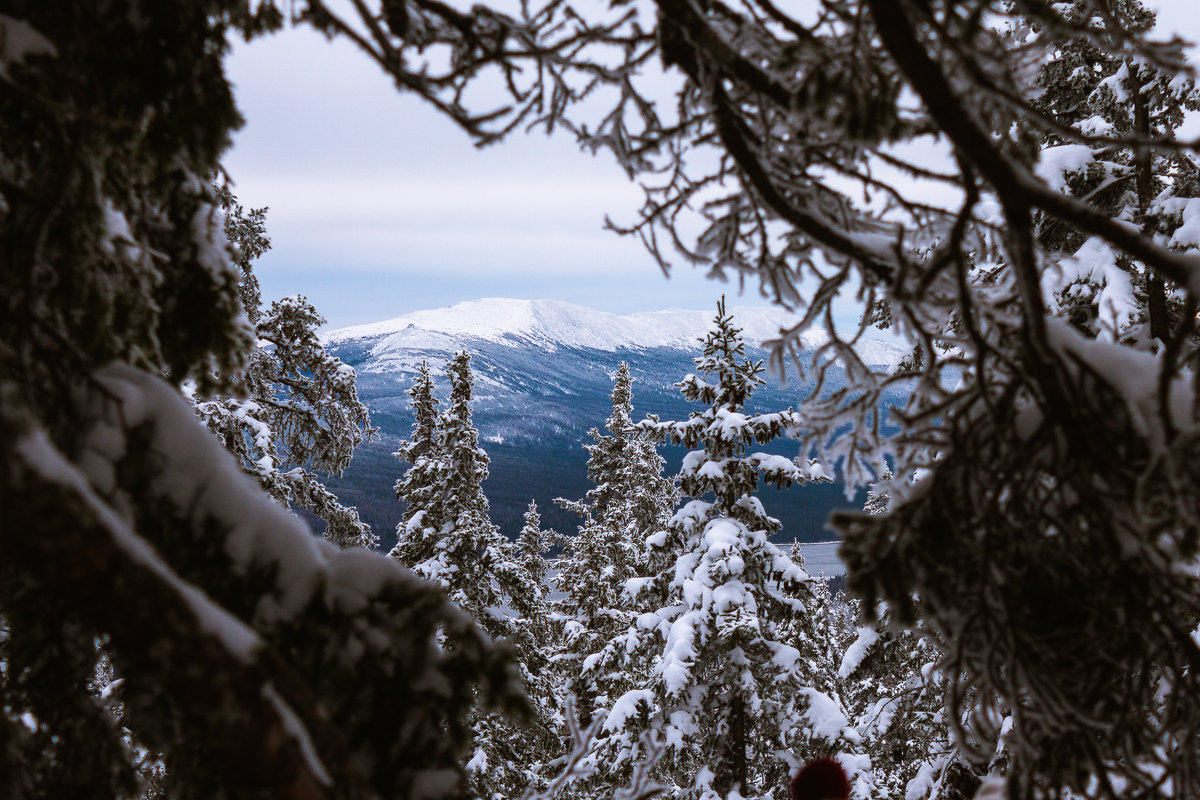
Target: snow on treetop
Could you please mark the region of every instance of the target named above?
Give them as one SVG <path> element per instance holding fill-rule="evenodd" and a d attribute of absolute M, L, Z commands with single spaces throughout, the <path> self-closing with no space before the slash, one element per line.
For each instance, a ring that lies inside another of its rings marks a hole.
<path fill-rule="evenodd" d="M 446 308 L 418 311 L 390 320 L 331 331 L 322 337 L 328 346 L 356 340 L 363 341 L 376 357 L 398 350 L 449 350 L 461 347 L 463 339 L 476 339 L 511 346 L 535 345 L 549 352 L 561 347 L 615 351 L 623 349 L 677 348 L 698 350 L 700 339 L 712 325 L 712 311 L 674 309 L 618 315 L 556 300 L 527 300 L 488 298 L 460 303 Z M 743 338 L 754 346 L 778 336 L 781 328 L 795 324 L 797 317 L 777 307 L 739 307 L 731 309 L 735 324 L 743 330 Z M 880 338 L 863 341 L 858 351 L 869 364 L 894 365 L 906 353 L 902 347 Z M 828 339 L 822 330 L 810 330 L 801 337 L 808 348 L 818 346 Z"/>
<path fill-rule="evenodd" d="M 1067 191 L 1067 174 L 1080 172 L 1094 162 L 1094 154 L 1088 146 L 1079 144 L 1069 144 L 1042 149 L 1035 172 L 1056 191 Z"/>

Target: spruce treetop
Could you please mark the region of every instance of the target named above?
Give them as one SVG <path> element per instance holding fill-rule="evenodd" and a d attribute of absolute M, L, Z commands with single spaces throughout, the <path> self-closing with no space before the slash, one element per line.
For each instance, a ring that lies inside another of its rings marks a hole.
<path fill-rule="evenodd" d="M 704 338 L 702 355 L 694 359 L 700 375 L 690 374 L 676 385 L 688 400 L 705 404 L 708 408 L 690 413 L 686 421 L 661 421 L 654 415 L 636 425 L 641 434 L 653 440 L 697 448 L 685 456 L 679 476 L 680 492 L 696 501 L 711 495 L 715 501 L 684 509 L 680 521 L 700 515 L 704 519 L 726 517 L 742 521 L 751 528 L 773 533 L 781 527 L 779 521 L 767 515 L 754 494 L 760 479 L 779 488 L 815 480 L 829 480 L 816 460 L 800 461 L 761 452 L 745 453 L 750 445 L 766 443 L 802 428 L 802 420 L 793 410 L 749 415 L 743 411 L 754 390 L 763 383 L 761 361 L 753 362 L 745 357 L 745 342 L 720 299 L 712 328 Z"/>
<path fill-rule="evenodd" d="M 605 424 L 610 434 L 619 439 L 627 437 L 632 430 L 633 393 L 632 389 L 633 379 L 627 362 L 621 361 L 613 378 L 613 387 L 610 397 L 612 410 Z"/>
<path fill-rule="evenodd" d="M 394 455 L 398 458 L 411 464 L 416 464 L 420 459 L 430 456 L 436 448 L 437 407 L 439 402 L 434 395 L 434 384 L 427 362 L 422 361 L 412 386 L 407 390 L 414 419 L 409 439 L 401 445 Z"/>
<path fill-rule="evenodd" d="M 732 316 L 726 312 L 724 295 L 718 302 L 712 327 L 703 341 L 702 355 L 694 360 L 698 370 L 704 378 L 689 374 L 678 385 L 687 400 L 713 406 L 726 408 L 733 412 L 741 411 L 752 393 L 764 383 L 762 361 L 752 362 L 745 357 L 745 344 L 741 335 L 742 330 L 734 325 Z"/>
<path fill-rule="evenodd" d="M 558 538 L 556 532 L 541 529 L 541 519 L 536 502 L 532 499 L 524 515 L 524 525 L 518 536 L 516 544 L 519 557 L 532 583 L 531 590 L 540 598 L 544 593 L 544 586 L 548 569 L 548 565 L 544 556 L 551 550 Z"/>

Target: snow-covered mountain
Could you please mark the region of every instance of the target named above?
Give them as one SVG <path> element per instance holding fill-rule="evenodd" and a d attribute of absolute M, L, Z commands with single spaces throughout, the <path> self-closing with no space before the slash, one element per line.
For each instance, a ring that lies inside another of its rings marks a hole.
<path fill-rule="evenodd" d="M 589 428 L 601 427 L 608 414 L 612 373 L 620 361 L 627 361 L 635 378 L 635 417 L 655 412 L 665 418 L 685 418 L 691 409 L 673 385 L 691 370 L 714 311 L 669 310 L 617 315 L 555 300 L 483 299 L 444 308 L 410 313 L 391 320 L 332 331 L 323 336 L 329 350 L 357 370 L 360 394 L 369 405 L 382 439 L 362 447 L 344 476 L 330 482 L 344 500 L 356 505 L 386 543 L 403 510 L 391 489 L 405 467 L 391 456 L 412 425 L 406 392 L 420 363 L 425 360 L 438 376 L 450 355 L 464 349 L 471 353 L 476 382 L 474 413 L 482 444 L 491 457 L 491 476 L 485 485 L 496 521 L 509 533 L 516 533 L 529 498 L 537 499 L 546 523 L 568 532 L 576 522 L 552 504 L 555 497 L 579 498 L 587 489 L 584 444 Z M 822 525 L 830 508 L 846 506 L 841 487 L 828 484 L 763 495 L 769 511 L 785 523 L 785 533 L 806 540 L 829 538 Z M 729 309 L 747 341 L 749 357 L 767 360 L 769 353 L 760 346 L 794 324 L 795 318 L 776 308 L 739 307 Z M 795 405 L 804 389 L 794 378 L 786 385 L 775 375 L 756 395 L 751 410 L 776 410 Z M 863 342 L 858 354 L 869 364 L 888 368 L 905 355 L 904 347 L 880 337 Z M 807 331 L 800 341 L 809 353 L 826 340 L 823 331 Z M 664 450 L 669 470 L 677 470 L 682 450 Z M 782 442 L 774 448 L 784 455 L 796 455 L 794 444 Z"/>
<path fill-rule="evenodd" d="M 560 348 L 588 349 L 605 352 L 662 348 L 691 349 L 708 329 L 714 311 L 673 309 L 618 315 L 556 300 L 526 300 L 491 298 L 460 303 L 446 308 L 418 311 L 390 320 L 340 329 L 325 335 L 326 344 L 334 346 L 353 341 L 370 343 L 374 369 L 407 368 L 407 355 L 414 351 L 449 350 L 474 341 L 553 352 Z M 777 307 L 736 307 L 729 309 L 749 345 L 759 347 L 799 321 L 794 315 Z M 903 357 L 905 350 L 895 343 L 879 338 L 864 339 L 857 350 L 867 364 L 892 366 Z M 800 337 L 806 347 L 815 348 L 828 340 L 825 331 L 809 329 Z"/>

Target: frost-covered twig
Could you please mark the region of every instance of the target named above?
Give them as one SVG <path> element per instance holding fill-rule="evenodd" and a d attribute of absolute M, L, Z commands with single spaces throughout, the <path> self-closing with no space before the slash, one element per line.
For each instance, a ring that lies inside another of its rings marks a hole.
<path fill-rule="evenodd" d="M 586 728 L 580 726 L 574 696 L 568 696 L 564 703 L 564 716 L 573 747 L 565 760 L 565 765 L 544 790 L 535 793 L 531 787 L 523 796 L 521 800 L 554 800 L 562 789 L 575 780 L 591 775 L 595 768 L 587 763 L 597 734 L 606 719 L 604 713 L 598 714 Z"/>
<path fill-rule="evenodd" d="M 666 787 L 653 781 L 651 777 L 654 769 L 665 752 L 665 745 L 655 739 L 651 730 L 645 730 L 638 740 L 644 755 L 635 765 L 629 786 L 618 790 L 614 795 L 614 800 L 648 800 L 665 793 Z"/>

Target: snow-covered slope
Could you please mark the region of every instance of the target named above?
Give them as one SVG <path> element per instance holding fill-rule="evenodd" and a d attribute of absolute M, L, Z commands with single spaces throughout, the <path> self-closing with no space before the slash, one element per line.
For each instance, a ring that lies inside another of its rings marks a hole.
<path fill-rule="evenodd" d="M 634 375 L 634 416 L 654 413 L 665 419 L 683 419 L 693 409 L 674 384 L 694 369 L 702 338 L 711 324 L 713 311 L 666 310 L 620 316 L 558 301 L 485 299 L 434 310 L 416 312 L 384 322 L 333 331 L 324 336 L 329 350 L 357 371 L 359 395 L 368 403 L 382 438 L 361 447 L 343 477 L 330 477 L 330 486 L 387 540 L 401 513 L 392 488 L 404 468 L 391 455 L 410 431 L 411 417 L 406 392 L 420 363 L 425 361 L 433 372 L 439 398 L 447 396 L 443 365 L 456 350 L 470 351 L 476 383 L 472 406 L 482 445 L 491 456 L 491 476 L 486 485 L 493 517 L 509 534 L 516 534 L 530 498 L 537 500 L 545 525 L 568 531 L 578 521 L 554 504 L 554 497 L 580 497 L 588 489 L 584 448 L 589 428 L 601 426 L 610 412 L 611 373 L 624 360 Z M 822 526 L 829 510 L 847 506 L 840 485 L 820 484 L 768 496 L 767 509 L 784 522 L 787 534 L 810 540 L 828 537 Z M 794 321 L 778 308 L 731 308 L 735 323 L 744 329 L 750 359 L 766 359 L 769 353 L 755 347 Z M 810 388 L 790 373 L 786 385 L 773 376 L 751 399 L 755 411 L 774 411 L 796 405 Z M 867 363 L 890 368 L 904 355 L 904 347 L 879 337 L 864 343 L 858 352 Z M 678 471 L 683 448 L 665 448 L 669 474 Z M 817 330 L 802 338 L 809 353 L 826 338 Z M 779 441 L 774 452 L 790 457 L 796 455 L 794 444 Z M 841 373 L 835 369 L 826 376 L 828 390 L 838 389 Z"/>
<path fill-rule="evenodd" d="M 694 349 L 712 321 L 713 311 L 673 309 L 618 315 L 556 300 L 524 300 L 491 298 L 465 302 L 446 308 L 418 311 L 391 320 L 332 331 L 325 336 L 327 345 L 336 346 L 355 340 L 368 348 L 375 367 L 405 370 L 411 366 L 403 355 L 404 351 L 441 351 L 463 346 L 472 340 L 552 352 L 561 347 L 609 352 L 658 348 Z M 757 346 L 778 336 L 781 330 L 796 324 L 795 316 L 775 307 L 737 307 L 729 309 L 749 345 Z M 904 354 L 903 347 L 881 338 L 864 339 L 857 351 L 871 365 L 894 366 Z M 809 329 L 802 338 L 807 349 L 818 346 L 828 338 L 823 331 Z"/>

